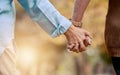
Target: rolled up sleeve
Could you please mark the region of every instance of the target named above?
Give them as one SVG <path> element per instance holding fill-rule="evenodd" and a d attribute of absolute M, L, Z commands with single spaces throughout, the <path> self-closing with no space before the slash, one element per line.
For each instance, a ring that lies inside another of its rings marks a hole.
<path fill-rule="evenodd" d="M 56 37 L 66 32 L 69 27 L 71 26 L 71 22 L 68 20 L 58 12 L 55 8 L 49 1 L 50 0 L 18 0 L 19 2 L 25 9 L 33 20 L 37 22 L 47 33 L 53 37 Z"/>

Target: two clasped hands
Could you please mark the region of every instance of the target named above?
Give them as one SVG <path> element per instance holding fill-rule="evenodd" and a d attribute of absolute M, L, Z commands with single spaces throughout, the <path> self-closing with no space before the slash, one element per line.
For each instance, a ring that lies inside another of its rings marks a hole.
<path fill-rule="evenodd" d="M 85 51 L 87 46 L 91 45 L 92 39 L 92 37 L 90 33 L 84 29 L 79 26 L 80 25 L 77 26 L 73 24 L 70 26 L 70 27 L 64 34 L 66 37 L 68 42 L 67 43 L 67 48 L 71 51 L 78 53 L 84 51 Z"/>

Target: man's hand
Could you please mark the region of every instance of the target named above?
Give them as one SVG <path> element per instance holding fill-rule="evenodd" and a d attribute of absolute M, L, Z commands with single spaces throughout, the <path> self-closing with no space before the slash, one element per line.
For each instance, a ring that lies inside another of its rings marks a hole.
<path fill-rule="evenodd" d="M 72 26 L 65 32 L 65 35 L 67 39 L 68 43 L 67 48 L 74 52 L 81 52 L 86 50 L 86 46 L 88 46 L 88 43 L 89 42 L 90 45 L 90 41 L 88 41 L 88 39 L 88 37 L 91 37 L 89 32 L 88 32 L 85 30 L 81 28 L 75 27 L 74 25 L 70 25 Z"/>

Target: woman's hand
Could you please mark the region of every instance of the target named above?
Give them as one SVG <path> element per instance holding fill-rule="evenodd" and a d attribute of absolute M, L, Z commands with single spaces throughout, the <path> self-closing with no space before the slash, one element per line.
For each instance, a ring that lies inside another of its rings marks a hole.
<path fill-rule="evenodd" d="M 87 45 L 92 43 L 90 43 L 90 39 L 88 42 L 89 36 L 91 39 L 90 33 L 87 31 L 81 28 L 75 27 L 74 25 L 70 25 L 72 26 L 64 33 L 67 39 L 68 43 L 67 44 L 67 48 L 74 52 L 80 52 L 85 51 L 87 46 L 89 46 Z"/>

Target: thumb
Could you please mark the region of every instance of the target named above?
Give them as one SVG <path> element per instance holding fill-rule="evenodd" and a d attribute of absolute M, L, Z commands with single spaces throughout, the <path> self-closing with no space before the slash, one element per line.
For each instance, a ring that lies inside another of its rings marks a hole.
<path fill-rule="evenodd" d="M 92 39 L 88 36 L 87 35 L 84 41 L 85 46 L 91 45 L 92 43 Z"/>
<path fill-rule="evenodd" d="M 84 29 L 85 36 L 89 36 L 90 40 L 91 39 L 93 38 L 90 32 L 89 32 L 85 30 Z"/>

